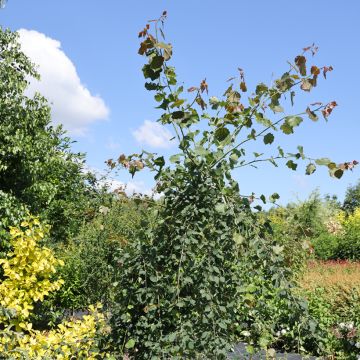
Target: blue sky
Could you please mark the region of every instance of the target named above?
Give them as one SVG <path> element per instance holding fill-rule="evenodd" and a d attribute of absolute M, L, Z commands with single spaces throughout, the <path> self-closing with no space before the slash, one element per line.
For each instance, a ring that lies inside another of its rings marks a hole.
<path fill-rule="evenodd" d="M 103 169 L 105 160 L 123 153 L 137 152 L 143 148 L 166 154 L 176 152 L 176 148 L 161 147 L 161 140 L 166 139 L 167 133 L 155 128 L 155 134 L 146 134 L 153 129 L 143 125 L 157 119 L 159 112 L 155 110 L 152 95 L 144 89 L 141 69 L 144 59 L 137 55 L 138 45 L 137 33 L 149 19 L 157 17 L 165 8 L 169 14 L 166 26 L 167 40 L 174 45 L 173 64 L 177 69 L 179 79 L 188 87 L 196 85 L 206 76 L 210 94 L 220 96 L 226 87 L 226 79 L 236 74 L 238 66 L 244 69 L 249 89 L 259 82 L 270 83 L 273 78 L 287 70 L 287 62 L 300 53 L 302 48 L 315 42 L 320 49 L 313 61 L 318 65 L 331 65 L 335 68 L 326 81 L 321 79 L 317 88 L 309 94 L 300 95 L 294 110 L 304 110 L 307 104 L 317 101 L 327 102 L 336 100 L 339 105 L 326 123 L 322 119 L 316 123 L 307 120 L 294 136 L 280 139 L 289 151 L 302 143 L 306 153 L 315 157 L 329 157 L 338 162 L 360 159 L 359 131 L 360 73 L 359 69 L 360 47 L 360 1 L 350 0 L 344 2 L 323 0 L 294 2 L 281 0 L 273 1 L 213 1 L 159 1 L 79 0 L 73 1 L 25 0 L 8 0 L 7 8 L 0 10 L 0 25 L 14 30 L 23 29 L 24 47 L 44 64 L 45 77 L 43 85 L 38 85 L 44 95 L 53 100 L 56 121 L 65 123 L 76 142 L 74 150 L 86 152 L 88 165 L 93 168 Z M 342 199 L 348 185 L 356 183 L 360 177 L 358 168 L 353 172 L 347 172 L 341 180 L 330 179 L 325 168 L 320 168 L 313 176 L 304 176 L 304 163 L 296 173 L 284 167 L 274 168 L 269 165 L 236 173 L 243 194 L 255 193 L 268 195 L 278 191 L 283 202 L 305 197 L 318 186 L 322 193 L 336 194 Z M 143 173 L 133 180 L 133 187 L 142 190 L 152 187 L 151 174 Z M 127 182 L 131 178 L 124 172 L 119 174 L 119 181 Z M 153 135 L 161 135 L 158 142 L 150 141 Z M 60 92 L 59 87 L 70 89 L 67 95 Z"/>

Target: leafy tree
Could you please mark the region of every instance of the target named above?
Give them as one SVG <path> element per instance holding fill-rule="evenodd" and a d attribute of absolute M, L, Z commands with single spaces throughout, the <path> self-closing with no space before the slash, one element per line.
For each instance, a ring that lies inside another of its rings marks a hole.
<path fill-rule="evenodd" d="M 348 213 L 353 213 L 355 209 L 360 207 L 360 179 L 357 184 L 353 186 L 348 187 L 346 192 L 345 197 L 343 204 L 343 209 Z"/>
<path fill-rule="evenodd" d="M 314 159 L 305 155 L 303 147 L 298 145 L 296 152 L 285 152 L 280 146 L 269 157 L 260 152 L 248 153 L 247 144 L 261 140 L 263 149 L 274 143 L 276 130 L 288 135 L 295 132 L 306 116 L 316 122 L 320 111 L 326 120 L 336 106 L 336 102 L 312 105 L 293 115 L 284 115 L 284 105 L 287 95 L 293 103 L 296 88 L 308 92 L 316 85 L 321 71 L 325 74 L 333 68 L 312 66 L 308 74 L 306 52 L 317 50 L 310 46 L 291 63 L 288 70 L 270 86 L 260 83 L 248 100 L 242 98 L 247 89 L 243 70 L 239 69 L 239 87 L 232 83 L 221 98 L 212 96 L 207 99 L 208 85 L 204 79 L 199 86 L 189 87 L 188 92 L 196 95 L 190 100 L 184 94 L 184 87 L 178 84 L 175 69 L 169 64 L 172 54 L 172 46 L 164 41 L 162 26 L 166 16 L 165 11 L 159 20 L 154 21 L 155 34 L 150 33 L 150 23 L 138 34 L 142 40 L 138 54 L 146 56 L 148 61 L 143 68 L 146 89 L 155 92 L 155 99 L 163 113 L 158 122 L 173 127 L 178 143 L 179 153 L 170 157 L 171 165 L 166 166 L 164 157 L 144 151 L 140 154 L 122 155 L 117 160 L 109 159 L 109 167 L 124 166 L 132 175 L 146 167 L 154 171 L 158 191 L 164 195 L 160 203 L 154 205 L 155 223 L 144 230 L 141 236 L 127 247 L 121 260 L 122 275 L 118 282 L 117 304 L 112 311 L 113 343 L 120 352 L 126 351 L 140 359 L 161 358 L 224 358 L 232 343 L 239 338 L 263 347 L 273 344 L 288 350 L 321 352 L 322 347 L 317 325 L 307 314 L 306 303 L 292 295 L 291 270 L 284 262 L 283 247 L 274 241 L 266 240 L 265 233 L 271 230 L 269 224 L 259 222 L 256 210 L 262 210 L 260 205 L 253 206 L 255 195 L 245 196 L 240 193 L 238 183 L 232 176 L 232 170 L 265 162 L 278 166 L 278 161 L 284 161 L 288 168 L 296 170 L 299 160 L 307 160 L 306 174 L 313 174 L 317 165 L 327 166 L 332 176 L 340 178 L 351 163 L 338 164 L 326 158 Z M 281 324 L 287 324 L 291 336 L 282 337 Z M 262 194 L 258 200 L 275 202 L 279 195 L 274 193 L 268 200 Z"/>
<path fill-rule="evenodd" d="M 39 79 L 39 74 L 35 71 L 35 66 L 23 53 L 18 42 L 18 35 L 10 30 L 0 29 L 0 182 L 0 238 L 3 242 L 0 246 L 0 253 L 7 246 L 6 229 L 10 226 L 18 223 L 27 211 L 38 215 L 52 225 L 52 237 L 60 241 L 65 240 L 70 234 L 74 233 L 83 220 L 87 208 L 95 195 L 93 176 L 83 174 L 84 155 L 71 152 L 71 141 L 65 134 L 61 127 L 54 127 L 51 123 L 50 108 L 46 99 L 39 94 L 29 97 L 26 93 L 29 82 L 32 78 Z"/>

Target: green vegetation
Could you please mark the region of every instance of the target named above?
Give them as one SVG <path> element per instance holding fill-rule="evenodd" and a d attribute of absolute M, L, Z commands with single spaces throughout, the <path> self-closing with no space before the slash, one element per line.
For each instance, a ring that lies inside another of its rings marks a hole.
<path fill-rule="evenodd" d="M 34 65 L 21 51 L 20 46 L 17 41 L 17 34 L 10 31 L 0 29 L 0 186 L 0 253 L 4 254 L 8 248 L 7 230 L 9 226 L 18 225 L 21 220 L 28 212 L 38 215 L 42 220 L 51 225 L 51 238 L 53 242 L 63 242 L 76 233 L 84 220 L 91 218 L 91 210 L 98 194 L 96 189 L 94 176 L 84 173 L 84 155 L 73 153 L 71 149 L 71 141 L 60 127 L 53 127 L 51 123 L 50 108 L 46 99 L 38 93 L 33 98 L 26 96 L 26 91 L 30 78 L 39 78 Z"/>
<path fill-rule="evenodd" d="M 274 204 L 280 196 L 275 193 L 269 197 L 241 194 L 232 170 L 266 162 L 276 166 L 283 164 L 294 172 L 305 161 L 305 173 L 311 176 L 319 165 L 325 167 L 333 177 L 341 178 L 345 170 L 353 169 L 357 161 L 338 164 L 327 158 L 315 159 L 305 154 L 301 144 L 291 153 L 273 144 L 279 133 L 291 136 L 306 118 L 318 122 L 320 113 L 327 121 L 337 102 L 307 107 L 305 111 L 293 111 L 294 97 L 298 91 L 309 92 L 331 68 L 326 66 L 307 69 L 306 51 L 315 52 L 312 46 L 295 58 L 290 67 L 270 86 L 260 82 L 246 101 L 247 86 L 243 70 L 239 71 L 239 88 L 234 80 L 221 97 L 208 96 L 209 87 L 205 80 L 185 91 L 178 83 L 175 68 L 171 66 L 172 46 L 164 41 L 163 27 L 166 16 L 166 11 L 158 20 L 146 25 L 139 35 L 141 39 L 139 54 L 146 57 L 143 73 L 146 80 L 145 88 L 153 93 L 160 112 L 159 123 L 173 127 L 179 149 L 166 164 L 165 157 L 145 151 L 108 160 L 109 169 L 124 168 L 134 175 L 145 168 L 153 171 L 160 200 L 137 194 L 128 198 L 122 190 L 111 193 L 99 185 L 93 175 L 84 173 L 84 155 L 71 152 L 71 141 L 60 128 L 52 127 L 48 103 L 40 94 L 30 98 L 25 95 L 29 77 L 39 78 L 33 65 L 20 49 L 16 33 L 0 30 L 0 224 L 1 254 L 0 349 L 6 358 L 69 358 L 185 359 L 225 359 L 235 342 L 244 341 L 250 354 L 260 348 L 307 354 L 335 356 L 339 359 L 356 359 L 360 352 L 360 276 L 358 263 L 320 263 L 319 260 L 360 260 L 360 207 L 356 204 L 359 185 L 349 188 L 343 205 L 330 196 L 324 199 L 315 191 L 307 200 L 265 210 L 259 204 Z M 66 318 L 90 307 L 92 312 L 81 320 Z M 259 152 L 248 151 L 249 143 L 259 146 Z M 91 306 L 102 303 L 103 313 Z"/>

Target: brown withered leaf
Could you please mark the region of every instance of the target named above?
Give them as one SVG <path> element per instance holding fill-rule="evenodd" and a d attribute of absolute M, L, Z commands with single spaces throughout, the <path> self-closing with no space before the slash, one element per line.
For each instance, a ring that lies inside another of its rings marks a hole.
<path fill-rule="evenodd" d="M 327 118 L 332 112 L 335 107 L 339 105 L 335 102 L 337 101 L 333 101 L 329 103 L 328 103 L 322 111 L 322 113 L 325 119 L 327 119 Z"/>
<path fill-rule="evenodd" d="M 320 69 L 316 66 L 312 66 L 311 69 L 311 74 L 316 76 L 320 74 Z"/>
<path fill-rule="evenodd" d="M 309 92 L 312 88 L 313 86 L 313 82 L 309 80 L 313 80 L 311 79 L 302 79 L 300 88 L 305 91 Z"/>
<path fill-rule="evenodd" d="M 354 160 L 353 161 L 347 162 L 345 162 L 340 164 L 339 163 L 337 167 L 342 170 L 352 170 L 357 164 L 358 166 L 358 161 Z"/>
<path fill-rule="evenodd" d="M 126 159 L 126 158 L 125 154 L 121 154 L 118 159 L 118 163 L 122 164 Z"/>
<path fill-rule="evenodd" d="M 323 69 L 323 75 L 326 80 L 326 73 L 333 70 L 333 67 L 332 66 L 326 67 L 328 66 L 324 66 Z"/>
<path fill-rule="evenodd" d="M 244 92 L 248 91 L 247 90 L 247 87 L 245 82 L 243 80 L 240 84 L 240 89 Z"/>
<path fill-rule="evenodd" d="M 303 51 L 304 53 L 308 51 L 311 51 L 313 57 L 317 52 L 318 51 L 318 47 L 315 44 L 314 42 L 313 44 L 307 47 L 303 48 Z"/>
<path fill-rule="evenodd" d="M 207 106 L 205 102 L 202 98 L 201 96 L 197 96 L 196 99 L 196 103 L 200 106 L 202 110 L 206 110 L 205 109 Z"/>
<path fill-rule="evenodd" d="M 306 76 L 306 60 L 305 56 L 301 55 L 298 55 L 295 59 L 295 63 L 298 68 L 300 73 L 302 76 Z"/>
<path fill-rule="evenodd" d="M 238 68 L 239 74 L 240 72 L 240 77 L 241 81 L 245 82 L 244 71 L 242 68 Z"/>
<path fill-rule="evenodd" d="M 199 90 L 198 89 L 198 88 L 193 86 L 193 87 L 188 88 L 188 90 L 186 91 L 191 92 Z"/>
<path fill-rule="evenodd" d="M 205 79 L 203 80 L 202 81 L 200 85 L 200 90 L 202 94 L 205 90 L 208 95 L 208 84 L 206 83 L 206 79 Z"/>

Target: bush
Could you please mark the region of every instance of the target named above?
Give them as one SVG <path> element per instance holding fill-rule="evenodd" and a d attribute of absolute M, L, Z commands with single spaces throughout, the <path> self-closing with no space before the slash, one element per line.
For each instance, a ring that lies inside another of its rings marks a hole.
<path fill-rule="evenodd" d="M 325 260 L 337 259 L 339 255 L 339 247 L 340 241 L 339 236 L 327 233 L 324 233 L 312 240 L 312 244 L 315 254 L 318 259 Z"/>
<path fill-rule="evenodd" d="M 149 209 L 153 200 L 145 198 L 133 197 L 129 198 L 124 195 L 114 197 L 109 204 L 100 206 L 94 219 L 81 228 L 78 236 L 70 240 L 68 245 L 62 246 L 57 250 L 61 259 L 65 262 L 65 266 L 60 269 L 60 273 L 65 282 L 61 289 L 45 305 L 49 308 L 53 308 L 54 304 L 68 310 L 84 309 L 91 304 L 100 302 L 107 308 L 112 301 L 114 286 L 122 269 L 122 265 L 120 259 L 123 248 L 136 239 L 142 227 L 146 227 L 149 220 Z M 38 311 L 44 314 L 49 311 L 44 308 Z"/>
<path fill-rule="evenodd" d="M 33 325 L 29 320 L 34 309 L 34 303 L 43 301 L 45 296 L 54 291 L 58 290 L 63 283 L 62 279 L 53 279 L 56 272 L 56 267 L 63 265 L 62 261 L 55 258 L 51 250 L 47 248 L 39 246 L 48 229 L 41 226 L 37 219 L 31 218 L 27 221 L 22 222 L 19 228 L 11 228 L 10 233 L 11 245 L 13 249 L 6 258 L 0 260 L 4 275 L 4 279 L 0 285 L 0 352 L 5 359 L 20 359 L 29 358 L 34 359 L 55 358 L 60 359 L 79 358 L 94 359 L 101 354 L 97 349 L 95 339 L 97 335 L 103 332 L 105 323 L 104 318 L 95 307 L 90 308 L 90 314 L 83 317 L 83 320 L 65 321 L 56 328 L 45 331 L 34 329 Z"/>
<path fill-rule="evenodd" d="M 356 208 L 353 213 L 348 215 L 342 222 L 343 227 L 344 231 L 339 244 L 338 253 L 338 258 L 343 259 L 360 260 L 360 208 Z"/>

